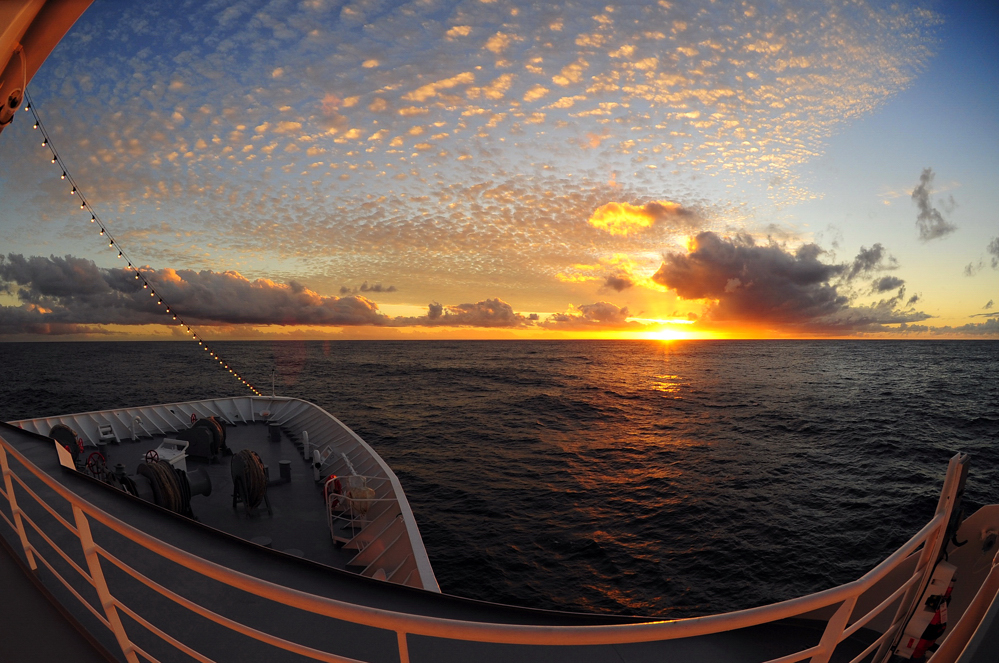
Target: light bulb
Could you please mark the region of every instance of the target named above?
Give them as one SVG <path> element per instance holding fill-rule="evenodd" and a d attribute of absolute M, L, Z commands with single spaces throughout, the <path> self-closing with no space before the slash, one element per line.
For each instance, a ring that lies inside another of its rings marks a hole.
<path fill-rule="evenodd" d="M 92 214 L 91 221 L 93 224 L 96 221 L 96 217 L 93 215 Z"/>
<path fill-rule="evenodd" d="M 46 137 L 43 141 L 42 146 L 46 146 L 48 143 L 47 139 Z"/>
<path fill-rule="evenodd" d="M 57 157 L 55 156 L 53 156 L 51 160 L 51 164 L 52 162 L 53 164 L 57 162 Z"/>
<path fill-rule="evenodd" d="M 38 121 L 37 123 L 36 121 L 33 126 L 34 129 L 38 129 L 39 125 Z"/>
<path fill-rule="evenodd" d="M 61 179 L 64 180 L 65 180 L 67 175 L 65 171 L 64 170 L 61 176 Z"/>

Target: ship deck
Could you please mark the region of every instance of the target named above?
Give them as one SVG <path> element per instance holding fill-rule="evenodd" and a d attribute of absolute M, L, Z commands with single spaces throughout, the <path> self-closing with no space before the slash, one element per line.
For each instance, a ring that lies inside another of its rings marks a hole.
<path fill-rule="evenodd" d="M 213 496 L 191 499 L 198 523 L 60 467 L 51 440 L 5 425 L 1 435 L 32 462 L 88 502 L 140 530 L 178 548 L 245 574 L 286 587 L 355 604 L 410 614 L 501 624 L 558 625 L 601 625 L 651 621 L 643 618 L 556 612 L 498 605 L 388 583 L 335 569 L 337 550 L 331 542 L 308 465 L 284 439 L 280 445 L 268 441 L 266 426 L 230 426 L 228 445 L 235 450 L 253 445 L 272 468 L 284 458 L 292 460 L 292 481 L 271 492 L 272 517 L 263 510 L 254 518 L 233 507 L 226 459 L 212 467 Z M 594 646 L 506 645 L 409 635 L 410 661 L 452 661 L 505 662 L 511 659 L 577 662 L 716 661 L 749 662 L 775 658 L 815 644 L 824 624 L 807 620 L 792 620 L 679 640 Z M 395 633 L 280 606 L 233 587 L 207 580 L 201 575 L 153 554 L 94 522 L 94 536 L 104 548 L 182 596 L 205 595 L 205 583 L 211 583 L 209 608 L 240 622 L 316 648 L 365 661 L 395 663 L 399 658 Z M 116 599 L 170 626 L 167 631 L 216 661 L 260 657 L 261 644 L 179 608 L 109 564 L 102 565 Z M 109 652 L 116 652 L 116 640 L 42 566 L 34 574 L 76 622 Z M 163 661 L 191 660 L 177 652 L 163 652 L 163 642 L 123 615 L 129 637 Z M 832 661 L 850 661 L 878 636 L 875 632 L 863 629 L 838 647 Z M 146 448 L 156 445 L 148 440 L 110 447 L 110 462 L 139 463 Z M 298 492 L 317 503 L 319 516 L 300 513 L 292 496 Z M 65 550 L 79 549 L 79 541 L 68 532 L 51 536 Z M 53 518 L 28 502 L 19 505 L 38 524 Z M 299 656 L 264 647 L 269 661 L 302 660 Z M 67 580 L 75 575 L 53 552 L 45 555 Z M 274 541 L 271 549 L 238 537 L 269 536 Z M 93 589 L 76 577 L 76 589 L 82 596 L 93 596 Z M 11 550 L 20 548 L 16 535 L 3 529 Z M 39 482 L 28 482 L 43 498 L 49 489 Z M 302 550 L 304 558 L 282 552 L 290 547 Z M 44 551 L 47 543 L 32 538 L 32 543 Z M 76 563 L 86 566 L 81 553 Z M 31 639 L 29 631 L 19 635 Z"/>
<path fill-rule="evenodd" d="M 299 447 L 279 428 L 275 432 L 280 434 L 280 441 L 271 441 L 269 428 L 266 421 L 226 426 L 227 445 L 234 453 L 246 449 L 256 452 L 268 469 L 270 480 L 279 479 L 279 461 L 290 460 L 291 480 L 287 483 L 268 486 L 266 493 L 268 505 L 263 502 L 250 512 L 240 503 L 233 507 L 234 488 L 230 468 L 231 456 L 224 456 L 213 462 L 190 456 L 186 460 L 188 471 L 202 470 L 209 475 L 212 487 L 210 496 L 192 496 L 191 507 L 197 522 L 220 531 L 290 555 L 297 556 L 338 569 L 344 569 L 356 552 L 345 551 L 332 541 L 327 521 L 321 487 L 314 482 L 311 464 L 305 461 Z M 106 447 L 107 464 L 110 469 L 117 463 L 123 463 L 130 474 L 143 461 L 146 451 L 157 448 L 168 435 L 159 434 L 137 440 L 124 440 Z"/>

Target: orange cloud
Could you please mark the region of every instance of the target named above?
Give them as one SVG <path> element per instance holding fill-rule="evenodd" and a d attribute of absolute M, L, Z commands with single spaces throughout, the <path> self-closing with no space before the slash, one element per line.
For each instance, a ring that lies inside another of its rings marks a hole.
<path fill-rule="evenodd" d="M 694 214 L 679 204 L 668 201 L 654 201 L 641 206 L 637 206 L 627 203 L 610 202 L 596 209 L 587 222 L 592 226 L 616 236 L 625 236 L 633 232 L 641 232 L 650 228 L 656 223 L 666 218 L 678 220 L 682 226 L 695 226 Z"/>

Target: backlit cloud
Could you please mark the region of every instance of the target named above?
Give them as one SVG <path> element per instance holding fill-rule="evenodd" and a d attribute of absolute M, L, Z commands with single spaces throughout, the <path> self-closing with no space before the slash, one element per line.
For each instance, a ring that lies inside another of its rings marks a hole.
<path fill-rule="evenodd" d="M 472 303 L 453 305 L 443 305 L 435 302 L 429 305 L 427 316 L 398 318 L 393 322 L 397 326 L 435 326 L 458 327 L 509 328 L 528 326 L 534 324 L 530 317 L 515 312 L 510 304 L 495 298 Z"/>
<path fill-rule="evenodd" d="M 588 220 L 589 225 L 613 235 L 626 235 L 643 231 L 651 227 L 656 223 L 669 223 L 676 229 L 692 228 L 697 226 L 697 216 L 677 203 L 668 201 L 654 201 L 641 206 L 626 203 L 611 202 L 603 205 L 595 210 Z"/>
<path fill-rule="evenodd" d="M 539 324 L 550 329 L 567 330 L 618 329 L 640 328 L 644 326 L 639 323 L 627 321 L 630 315 L 627 307 L 620 307 L 608 302 L 601 301 L 595 303 L 576 306 L 571 306 L 567 312 L 552 314 Z"/>
<path fill-rule="evenodd" d="M 839 292 L 837 282 L 851 273 L 853 266 L 822 262 L 824 251 L 815 244 L 805 244 L 793 251 L 773 241 L 761 246 L 747 234 L 724 238 L 712 232 L 702 232 L 695 237 L 687 253 L 669 253 L 652 279 L 675 291 L 682 299 L 706 301 L 705 320 L 716 323 L 744 323 L 829 333 L 879 329 L 882 325 L 923 320 L 931 316 L 917 311 L 901 310 L 904 290 L 899 283 L 899 292 L 893 297 L 866 305 L 851 304 L 850 298 Z M 867 264 L 877 264 L 867 255 Z"/>
<path fill-rule="evenodd" d="M 389 319 L 380 313 L 376 304 L 361 296 L 341 297 L 322 296 L 296 282 L 278 283 L 265 279 L 250 280 L 235 272 L 223 272 L 141 268 L 142 279 L 136 279 L 131 270 L 98 268 L 93 262 L 73 257 L 27 257 L 11 254 L 0 261 L 0 283 L 15 294 L 23 305 L 0 307 L 0 324 L 27 329 L 29 325 L 174 324 L 160 298 L 173 307 L 172 312 L 192 324 L 318 325 L 385 325 Z M 143 285 L 143 279 L 152 284 L 157 296 Z"/>

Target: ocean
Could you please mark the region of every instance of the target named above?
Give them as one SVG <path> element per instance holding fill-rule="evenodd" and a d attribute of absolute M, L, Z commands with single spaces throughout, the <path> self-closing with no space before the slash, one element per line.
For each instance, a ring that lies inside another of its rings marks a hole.
<path fill-rule="evenodd" d="M 973 455 L 965 502 L 968 512 L 999 499 L 999 341 L 641 341 L 325 342 L 220 342 L 213 345 L 265 394 L 274 378 L 276 394 L 304 398 L 330 411 L 370 443 L 396 471 L 409 498 L 442 591 L 480 599 L 541 608 L 683 617 L 747 608 L 818 591 L 860 577 L 916 532 L 933 513 L 949 457 L 961 450 Z M 0 343 L 0 416 L 2 420 L 247 393 L 191 342 Z"/>

